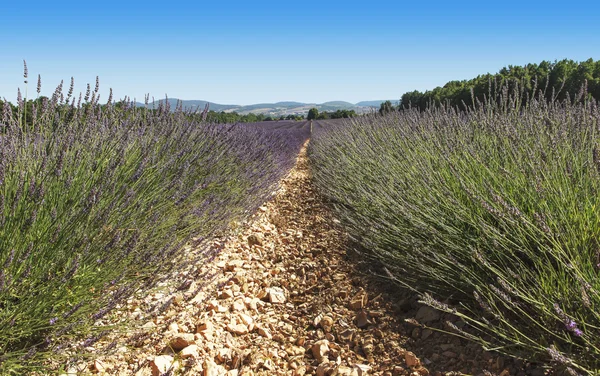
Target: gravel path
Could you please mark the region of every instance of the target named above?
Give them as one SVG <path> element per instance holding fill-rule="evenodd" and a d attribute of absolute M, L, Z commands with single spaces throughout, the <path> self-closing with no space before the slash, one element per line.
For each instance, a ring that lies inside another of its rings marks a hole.
<path fill-rule="evenodd" d="M 529 365 L 493 355 L 456 337 L 408 323 L 406 319 L 416 318 L 421 323 L 444 329 L 448 320 L 460 325 L 455 318 L 442 315 L 416 302 L 412 295 L 398 295 L 388 282 L 371 276 L 379 272 L 353 255 L 351 246 L 312 184 L 304 147 L 296 167 L 282 183 L 282 187 L 271 201 L 265 204 L 238 233 L 212 243 L 210 249 L 215 256 L 211 262 L 201 265 L 191 265 L 171 276 L 156 289 L 138 298 L 131 299 L 110 318 L 113 323 L 132 318 L 137 326 L 126 334 L 110 335 L 88 348 L 90 361 L 71 366 L 70 374 L 145 375 L 349 375 L 403 375 L 482 374 L 514 375 L 534 374 Z M 186 249 L 191 255 L 198 250 Z"/>

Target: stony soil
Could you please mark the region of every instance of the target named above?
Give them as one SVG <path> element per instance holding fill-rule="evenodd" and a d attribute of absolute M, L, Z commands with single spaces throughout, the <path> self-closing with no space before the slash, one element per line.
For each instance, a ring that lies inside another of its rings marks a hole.
<path fill-rule="evenodd" d="M 376 265 L 364 262 L 353 253 L 352 246 L 322 199 L 313 188 L 305 148 L 299 156 L 297 166 L 282 183 L 281 188 L 270 202 L 266 203 L 238 233 L 212 242 L 209 250 L 216 256 L 204 265 L 193 265 L 170 276 L 158 288 L 130 300 L 104 324 L 133 319 L 134 328 L 131 332 L 110 335 L 88 348 L 90 361 L 70 366 L 70 374 L 134 375 L 341 375 L 434 375 L 451 374 L 544 375 L 543 371 L 521 361 L 514 361 L 489 353 L 456 337 L 410 324 L 405 320 L 413 318 L 432 327 L 444 329 L 446 320 L 461 326 L 456 318 L 444 315 L 418 303 L 413 295 L 390 288 L 390 282 L 373 275 L 381 274 Z M 196 249 L 185 249 L 188 253 L 201 252 Z"/>

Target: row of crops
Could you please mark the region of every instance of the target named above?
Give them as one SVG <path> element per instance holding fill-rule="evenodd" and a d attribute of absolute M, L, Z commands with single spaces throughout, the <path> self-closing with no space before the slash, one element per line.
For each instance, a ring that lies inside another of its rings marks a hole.
<path fill-rule="evenodd" d="M 103 335 L 95 324 L 139 289 L 153 285 L 161 274 L 179 266 L 175 261 L 186 243 L 202 247 L 202 241 L 222 233 L 254 212 L 268 197 L 293 165 L 299 149 L 313 131 L 309 151 L 314 179 L 366 257 L 382 263 L 396 283 L 419 293 L 427 305 L 457 315 L 468 325 L 454 328 L 459 335 L 481 343 L 486 348 L 520 358 L 544 362 L 563 372 L 597 374 L 600 370 L 600 280 L 600 215 L 600 112 L 594 100 L 554 103 L 502 93 L 493 101 L 478 104 L 466 111 L 440 107 L 422 112 L 412 109 L 381 116 L 372 115 L 341 121 L 281 122 L 227 125 L 207 124 L 200 115 L 162 107 L 152 109 L 131 107 L 127 103 L 98 105 L 97 88 L 76 103 L 68 92 L 66 101 L 60 89 L 51 98 L 27 103 L 20 100 L 16 114 L 6 105 L 0 115 L 0 374 L 22 374 L 38 368 L 51 353 L 54 361 L 66 343 L 88 346 Z M 199 263 L 209 261 L 209 253 L 180 261 Z"/>
<path fill-rule="evenodd" d="M 600 112 L 594 100 L 559 103 L 531 100 L 523 103 L 519 95 L 503 94 L 497 99 L 462 112 L 449 108 L 433 108 L 423 112 L 408 110 L 383 117 L 373 116 L 314 126 L 309 151 L 316 183 L 329 199 L 351 235 L 362 247 L 365 256 L 381 261 L 396 282 L 419 293 L 425 303 L 439 310 L 456 313 L 468 325 L 462 329 L 454 328 L 457 334 L 481 343 L 484 347 L 520 358 L 543 362 L 563 372 L 595 374 L 600 371 L 600 149 Z"/>
<path fill-rule="evenodd" d="M 177 266 L 172 261 L 185 244 L 196 244 L 227 229 L 231 224 L 244 219 L 268 198 L 280 180 L 294 164 L 297 153 L 309 134 L 308 123 L 277 123 L 279 129 L 262 125 L 219 125 L 203 123 L 201 117 L 163 107 L 154 110 L 130 107 L 126 104 L 99 106 L 95 90 L 77 105 L 58 90 L 52 98 L 39 101 L 27 109 L 21 101 L 16 115 L 5 106 L 0 127 L 0 298 L 0 374 L 22 374 L 38 367 L 50 353 L 55 361 L 62 346 L 73 338 L 81 338 L 85 347 L 100 338 L 94 324 L 141 287 L 152 285 L 160 273 Z M 204 262 L 209 255 L 202 256 L 185 262 Z"/>

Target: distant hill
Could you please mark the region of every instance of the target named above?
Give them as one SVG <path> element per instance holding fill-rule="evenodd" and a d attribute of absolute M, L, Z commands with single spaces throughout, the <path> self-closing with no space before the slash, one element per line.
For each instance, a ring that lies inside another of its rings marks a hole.
<path fill-rule="evenodd" d="M 364 107 L 380 107 L 381 103 L 385 102 L 387 100 L 373 100 L 371 101 L 364 101 L 356 103 L 355 106 Z M 390 100 L 393 103 L 398 101 L 396 100 Z"/>
<path fill-rule="evenodd" d="M 344 108 L 349 107 L 354 107 L 355 105 L 351 103 L 343 101 L 328 101 L 330 102 L 325 102 L 319 105 L 323 106 L 342 107 Z"/>
<path fill-rule="evenodd" d="M 383 101 L 365 101 L 354 104 L 343 101 L 330 101 L 319 104 L 315 103 L 306 103 L 291 101 L 285 101 L 273 103 L 262 103 L 247 105 L 232 105 L 220 104 L 203 100 L 182 100 L 182 105 L 184 109 L 195 111 L 196 110 L 202 111 L 208 102 L 210 110 L 218 112 L 236 112 L 240 114 L 259 113 L 273 116 L 277 116 L 293 114 L 307 114 L 310 108 L 316 107 L 320 111 L 353 110 L 359 113 L 369 112 L 372 107 L 379 107 Z M 178 98 L 169 98 L 168 101 L 172 110 L 175 110 Z M 149 107 L 158 107 L 160 103 L 165 101 L 165 99 L 161 99 L 150 103 Z M 137 105 L 143 107 L 144 103 L 137 103 Z"/>
<path fill-rule="evenodd" d="M 218 112 L 225 111 L 232 109 L 240 107 L 236 105 L 228 105 L 218 104 L 213 102 L 209 102 L 204 100 L 183 100 L 183 108 L 190 110 L 197 110 L 195 109 L 203 110 L 207 102 L 210 104 L 210 109 Z M 171 108 L 173 111 L 176 107 L 178 98 L 169 98 L 168 101 Z M 149 103 L 149 108 L 155 107 L 156 109 L 159 105 L 159 103 L 164 103 L 165 99 L 161 99 Z M 140 107 L 144 107 L 144 104 L 139 102 L 136 104 Z"/>

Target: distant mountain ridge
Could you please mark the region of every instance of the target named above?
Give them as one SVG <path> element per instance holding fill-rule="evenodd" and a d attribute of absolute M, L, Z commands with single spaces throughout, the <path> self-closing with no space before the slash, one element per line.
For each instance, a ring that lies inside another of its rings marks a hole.
<path fill-rule="evenodd" d="M 260 103 L 248 105 L 238 105 L 220 104 L 203 100 L 181 100 L 182 108 L 193 111 L 202 111 L 208 102 L 210 110 L 218 112 L 236 112 L 240 114 L 246 114 L 251 113 L 277 116 L 293 114 L 297 115 L 299 114 L 306 115 L 311 108 L 315 107 L 320 111 L 353 110 L 359 113 L 371 112 L 374 108 L 378 109 L 380 104 L 386 100 L 363 101 L 353 104 L 349 102 L 341 101 L 331 101 L 318 104 L 316 103 L 307 103 L 291 101 L 285 101 L 273 103 Z M 172 111 L 177 107 L 178 98 L 169 98 L 168 101 Z M 160 103 L 164 103 L 165 99 L 161 99 L 150 103 L 149 107 L 158 107 Z M 144 104 L 138 102 L 137 105 L 143 107 Z"/>

